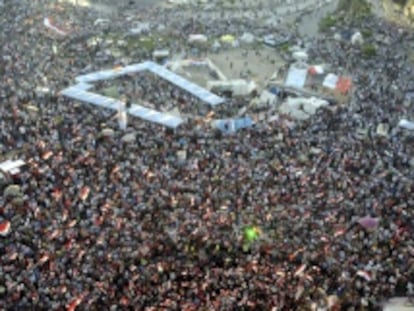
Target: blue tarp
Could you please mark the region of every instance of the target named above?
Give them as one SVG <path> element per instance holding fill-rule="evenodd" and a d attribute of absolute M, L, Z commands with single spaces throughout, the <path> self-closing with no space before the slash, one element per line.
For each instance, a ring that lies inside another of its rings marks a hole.
<path fill-rule="evenodd" d="M 275 87 L 271 87 L 269 90 L 269 92 L 275 95 L 278 95 L 280 91 L 279 89 Z"/>
<path fill-rule="evenodd" d="M 351 40 L 353 34 L 352 31 L 346 30 L 345 30 L 340 33 L 341 37 L 343 40 L 347 40 L 347 41 Z"/>
<path fill-rule="evenodd" d="M 246 128 L 252 127 L 254 123 L 253 120 L 249 117 L 244 117 L 246 118 L 230 119 L 226 119 L 216 120 L 212 122 L 213 126 L 218 129 L 225 133 L 230 134 L 228 133 L 233 133 L 241 129 Z"/>

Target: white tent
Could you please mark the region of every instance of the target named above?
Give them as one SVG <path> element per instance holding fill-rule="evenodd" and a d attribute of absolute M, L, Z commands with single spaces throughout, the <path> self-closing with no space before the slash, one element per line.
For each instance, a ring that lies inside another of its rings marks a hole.
<path fill-rule="evenodd" d="M 244 34 L 240 37 L 240 41 L 244 43 L 250 44 L 254 42 L 255 40 L 255 38 L 253 34 L 249 33 L 242 33 Z"/>
<path fill-rule="evenodd" d="M 153 53 L 153 57 L 154 59 L 163 58 L 169 57 L 170 53 L 169 50 L 155 50 Z"/>
<path fill-rule="evenodd" d="M 277 103 L 277 96 L 270 92 L 264 89 L 260 96 L 259 100 L 259 104 L 260 106 L 265 105 L 273 105 Z"/>
<path fill-rule="evenodd" d="M 359 32 L 355 32 L 352 36 L 351 39 L 351 43 L 354 45 L 362 45 L 364 42 L 362 34 L 358 31 Z"/>
<path fill-rule="evenodd" d="M 330 89 L 335 89 L 339 78 L 338 77 L 337 75 L 330 73 L 328 73 L 323 82 L 323 86 Z"/>
<path fill-rule="evenodd" d="M 167 1 L 171 4 L 187 4 L 191 1 L 187 0 L 169 0 Z"/>
<path fill-rule="evenodd" d="M 291 64 L 286 80 L 286 86 L 288 86 L 298 88 L 303 88 L 305 84 L 307 76 L 308 70 L 308 69 L 306 65 L 301 63 L 296 63 L 292 65 Z"/>
<path fill-rule="evenodd" d="M 401 119 L 398 124 L 398 126 L 403 128 L 406 129 L 410 130 L 414 130 L 414 122 L 404 119 Z"/>
<path fill-rule="evenodd" d="M 7 160 L 1 163 L 0 164 L 0 171 L 1 171 L 12 174 L 16 174 L 20 172 L 20 167 L 24 166 L 25 164 L 25 162 L 24 161 L 19 159 L 20 160 Z"/>
<path fill-rule="evenodd" d="M 130 33 L 135 34 L 139 34 L 146 33 L 150 32 L 150 24 L 147 22 L 139 22 L 141 23 L 136 23 L 129 31 Z"/>
<path fill-rule="evenodd" d="M 306 62 L 308 59 L 308 54 L 304 51 L 297 51 L 292 54 L 292 55 L 295 60 L 298 61 Z"/>
<path fill-rule="evenodd" d="M 316 113 L 317 110 L 321 107 L 328 106 L 329 104 L 327 101 L 313 97 L 309 98 L 289 98 L 279 107 L 279 112 L 289 115 L 294 118 L 298 120 L 303 120 L 307 119 L 311 116 Z"/>
<path fill-rule="evenodd" d="M 208 41 L 208 37 L 202 34 L 190 34 L 188 40 L 189 43 L 196 43 L 194 42 L 204 43 Z"/>

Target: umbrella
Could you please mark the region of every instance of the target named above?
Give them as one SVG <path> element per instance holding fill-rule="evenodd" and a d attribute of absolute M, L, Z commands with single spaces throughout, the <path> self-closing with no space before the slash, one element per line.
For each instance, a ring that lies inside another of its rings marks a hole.
<path fill-rule="evenodd" d="M 228 34 L 221 36 L 220 41 L 224 43 L 233 43 L 235 41 L 235 37 L 229 34 Z"/>
<path fill-rule="evenodd" d="M 379 218 L 375 218 L 370 216 L 366 216 L 364 217 L 359 219 L 358 222 L 363 228 L 368 229 L 373 229 L 377 227 L 379 222 Z"/>

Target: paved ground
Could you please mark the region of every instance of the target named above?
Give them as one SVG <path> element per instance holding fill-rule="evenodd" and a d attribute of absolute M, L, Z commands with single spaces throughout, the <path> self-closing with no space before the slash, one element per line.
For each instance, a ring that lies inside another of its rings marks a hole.
<path fill-rule="evenodd" d="M 407 299 L 404 297 L 400 297 L 402 298 L 394 298 L 389 301 L 384 307 L 384 311 L 413 311 L 414 309 L 414 305 L 411 304 L 411 305 L 407 303 Z"/>
<path fill-rule="evenodd" d="M 302 16 L 298 25 L 298 31 L 301 36 L 314 37 L 318 34 L 319 30 L 319 21 L 325 16 L 335 11 L 337 6 L 338 0 L 334 0 L 321 7 L 321 8 L 310 12 Z"/>
<path fill-rule="evenodd" d="M 212 0 L 200 6 L 198 11 L 194 6 L 185 6 L 180 9 L 180 15 L 189 18 L 195 14 L 204 20 L 214 20 L 234 18 L 256 18 L 266 24 L 269 20 L 273 20 L 277 23 L 291 23 L 302 13 L 302 17 L 297 26 L 300 36 L 313 37 L 318 34 L 318 27 L 320 19 L 334 11 L 339 0 L 264 0 L 260 1 L 244 0 L 236 1 L 234 6 L 219 4 L 217 0 Z M 247 55 L 245 48 L 232 48 L 228 50 L 221 51 L 217 54 L 211 53 L 207 55 L 222 71 L 229 79 L 239 79 L 241 72 L 247 72 L 249 77 L 258 83 L 262 88 L 265 84 L 267 79 L 280 67 L 283 62 L 275 49 L 262 48 L 257 56 L 254 50 L 250 47 Z M 130 6 L 135 9 L 142 7 L 154 6 L 167 3 L 167 0 L 120 0 L 116 1 L 104 0 L 60 0 L 89 6 L 105 15 L 116 14 L 120 7 Z M 382 7 L 378 5 L 374 5 L 375 12 L 380 12 Z"/>
<path fill-rule="evenodd" d="M 109 0 L 58 0 L 59 2 L 66 3 L 72 3 L 72 4 L 84 7 L 89 7 L 97 11 L 104 15 L 109 15 L 116 14 L 119 8 L 128 6 L 136 8 L 144 8 L 161 4 L 165 2 L 165 0 L 119 0 L 115 1 Z"/>
<path fill-rule="evenodd" d="M 385 17 L 395 23 L 400 25 L 407 26 L 413 26 L 413 22 L 403 13 L 403 11 L 397 9 L 397 5 L 393 4 L 391 0 L 383 0 L 382 3 L 382 7 L 384 14 Z"/>
<path fill-rule="evenodd" d="M 220 54 L 211 54 L 207 56 L 221 69 L 221 70 L 228 79 L 240 79 L 240 71 L 250 71 L 249 77 L 256 82 L 259 86 L 263 87 L 268 78 L 272 75 L 283 62 L 274 49 L 268 48 L 264 48 L 260 50 L 260 54 L 256 56 L 254 49 L 247 49 L 248 54 L 246 56 L 244 49 L 232 49 L 218 53 Z"/>

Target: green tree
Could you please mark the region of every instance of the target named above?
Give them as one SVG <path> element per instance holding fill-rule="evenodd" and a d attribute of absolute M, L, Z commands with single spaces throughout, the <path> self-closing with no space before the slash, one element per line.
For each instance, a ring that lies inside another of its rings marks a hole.
<path fill-rule="evenodd" d="M 408 2 L 408 0 L 393 0 L 393 2 L 401 6 L 405 6 Z"/>
<path fill-rule="evenodd" d="M 376 49 L 374 45 L 370 44 L 364 44 L 361 49 L 362 53 L 362 55 L 366 58 L 370 58 L 375 56 L 376 54 Z"/>
<path fill-rule="evenodd" d="M 371 4 L 369 3 L 365 0 L 340 0 L 338 4 L 337 11 L 342 14 L 344 15 L 345 19 L 352 21 L 361 19 L 371 15 L 372 14 L 371 9 Z"/>

